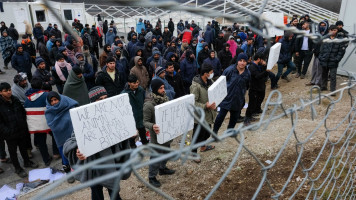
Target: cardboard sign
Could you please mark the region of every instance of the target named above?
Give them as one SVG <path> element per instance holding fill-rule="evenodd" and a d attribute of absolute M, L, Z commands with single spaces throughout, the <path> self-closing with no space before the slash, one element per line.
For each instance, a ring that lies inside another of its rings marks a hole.
<path fill-rule="evenodd" d="M 214 101 L 217 107 L 224 99 L 227 95 L 227 91 L 226 76 L 220 76 L 208 89 L 208 94 L 209 104 L 212 104 Z"/>
<path fill-rule="evenodd" d="M 195 98 L 193 94 L 190 94 L 168 102 L 155 106 L 155 119 L 156 123 L 160 128 L 160 132 L 157 136 L 157 140 L 159 144 L 164 144 L 164 143 L 177 137 L 188 131 L 193 129 L 194 125 L 194 120 L 193 116 L 189 113 L 188 109 L 192 109 L 191 105 L 194 105 L 195 101 Z"/>
<path fill-rule="evenodd" d="M 273 67 L 278 61 L 280 53 L 281 47 L 281 43 L 277 43 L 271 47 L 270 50 L 268 59 L 267 68 L 269 70 L 271 70 Z"/>
<path fill-rule="evenodd" d="M 87 157 L 92 155 L 114 145 L 135 135 L 136 133 L 136 126 L 131 105 L 130 106 L 129 97 L 126 93 L 79 107 L 70 110 L 70 114 L 79 150 Z"/>

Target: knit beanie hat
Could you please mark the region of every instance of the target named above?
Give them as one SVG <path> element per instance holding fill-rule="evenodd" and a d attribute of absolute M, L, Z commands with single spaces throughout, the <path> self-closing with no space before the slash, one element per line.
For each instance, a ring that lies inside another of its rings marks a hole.
<path fill-rule="evenodd" d="M 158 94 L 158 90 L 163 84 L 164 86 L 164 82 L 159 79 L 153 79 L 151 82 L 151 86 L 152 92 L 156 94 L 156 95 L 160 95 Z"/>
<path fill-rule="evenodd" d="M 36 57 L 35 62 L 36 67 L 37 67 L 43 62 L 45 62 L 44 59 L 43 59 L 40 57 Z"/>
<path fill-rule="evenodd" d="M 15 75 L 13 80 L 15 84 L 16 84 L 24 80 L 27 80 L 27 73 L 21 72 L 19 74 Z"/>
<path fill-rule="evenodd" d="M 53 91 L 52 91 L 48 93 L 47 98 L 48 103 L 50 103 L 50 101 L 52 97 L 56 97 L 59 101 L 61 100 L 60 96 L 57 92 Z"/>
<path fill-rule="evenodd" d="M 78 60 L 79 56 L 82 56 L 84 59 L 84 55 L 82 53 L 78 52 L 75 54 L 75 56 Z"/>
<path fill-rule="evenodd" d="M 158 77 L 161 73 L 165 72 L 165 69 L 162 67 L 157 67 L 155 71 L 155 73 Z"/>
<path fill-rule="evenodd" d="M 243 59 L 246 61 L 248 61 L 248 56 L 244 53 L 240 53 L 237 58 L 237 61 L 239 61 Z"/>
<path fill-rule="evenodd" d="M 107 95 L 107 92 L 105 88 L 101 86 L 96 86 L 92 88 L 91 88 L 88 94 L 89 96 L 90 102 L 94 102 L 100 98 L 101 96 L 106 95 Z"/>

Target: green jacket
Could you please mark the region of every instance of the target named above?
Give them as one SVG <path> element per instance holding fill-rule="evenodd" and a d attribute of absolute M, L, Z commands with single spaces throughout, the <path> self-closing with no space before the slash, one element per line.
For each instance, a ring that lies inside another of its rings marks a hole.
<path fill-rule="evenodd" d="M 195 105 L 204 109 L 205 113 L 205 119 L 208 123 L 209 124 L 213 124 L 217 113 L 216 110 L 211 110 L 206 108 L 206 104 L 209 100 L 208 99 L 208 89 L 213 83 L 213 81 L 212 80 L 208 80 L 207 84 L 204 83 L 201 78 L 200 75 L 198 75 L 193 78 L 192 84 L 190 87 L 190 92 L 195 95 Z"/>
<path fill-rule="evenodd" d="M 121 92 L 124 93 L 128 93 L 129 97 L 130 104 L 132 107 L 132 109 L 134 117 L 136 124 L 136 128 L 140 128 L 144 127 L 143 120 L 143 108 L 145 97 L 145 91 L 140 85 L 138 88 L 135 92 L 130 89 L 128 85 L 126 85 L 125 89 Z"/>
<path fill-rule="evenodd" d="M 154 144 L 158 144 L 157 140 L 157 136 L 155 132 L 153 130 L 153 126 L 156 122 L 155 121 L 155 111 L 154 107 L 157 105 L 155 101 L 153 100 L 152 100 L 144 103 L 143 110 L 143 117 L 144 125 L 148 130 L 149 128 L 150 136 L 150 142 Z M 173 141 L 171 140 L 161 145 L 168 147 L 170 147 L 170 143 Z"/>

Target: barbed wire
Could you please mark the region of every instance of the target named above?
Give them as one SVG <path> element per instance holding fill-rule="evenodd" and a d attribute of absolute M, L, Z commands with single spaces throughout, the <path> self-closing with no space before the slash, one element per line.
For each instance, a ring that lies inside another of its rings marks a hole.
<path fill-rule="evenodd" d="M 218 189 L 239 159 L 244 151 L 249 155 L 250 159 L 254 160 L 261 169 L 262 178 L 251 199 L 256 199 L 261 192 L 264 184 L 268 186 L 272 198 L 277 199 L 283 196 L 298 168 L 300 168 L 304 176 L 299 184 L 288 198 L 291 199 L 295 197 L 305 184 L 309 184 L 309 190 L 306 199 L 355 198 L 355 154 L 356 143 L 351 140 L 355 138 L 355 96 L 351 93 L 356 89 L 355 74 L 345 71 L 348 76 L 347 86 L 327 94 L 322 94 L 320 88 L 315 86 L 310 89 L 310 99 L 300 99 L 299 105 L 294 104 L 292 107 L 288 108 L 283 104 L 282 93 L 276 89 L 268 95 L 260 120 L 256 123 L 244 127 L 241 123 L 237 128 L 225 130 L 221 136 L 213 132 L 205 120 L 205 114 L 203 108 L 195 107 L 190 111 L 198 125 L 189 147 L 184 144 L 188 137 L 188 131 L 181 136 L 179 149 L 173 149 L 154 144 L 150 144 L 119 152 L 113 155 L 101 158 L 87 164 L 73 166 L 74 171 L 67 176 L 55 182 L 42 190 L 32 199 L 54 199 L 100 183 L 106 180 L 115 178 L 115 184 L 112 197 L 118 193 L 119 183 L 123 175 L 131 172 L 144 184 L 149 188 L 166 199 L 174 199 L 170 195 L 148 183 L 140 174 L 138 170 L 153 164 L 166 160 L 175 161 L 180 160 L 183 166 L 187 161 L 199 158 L 199 154 L 191 153 L 193 149 L 216 142 L 221 142 L 229 138 L 234 138 L 237 142 L 236 151 L 226 170 L 205 198 L 209 200 Z M 242 23 L 249 23 L 252 30 L 266 38 L 271 38 L 260 29 L 268 23 L 279 29 L 310 38 L 315 42 L 335 42 L 342 43 L 355 42 L 355 36 L 351 35 L 344 39 L 329 40 L 319 34 L 308 34 L 293 27 L 280 26 L 261 17 L 264 8 L 269 0 L 264 0 L 262 8 L 256 13 L 236 5 L 230 5 L 249 16 L 247 17 L 237 17 L 233 15 L 219 13 L 203 8 L 181 6 L 175 2 L 133 1 L 117 1 L 121 5 L 128 6 L 155 7 L 170 10 L 181 10 L 209 17 L 224 17 L 231 21 Z M 291 120 L 291 127 L 283 143 L 272 162 L 267 165 L 246 145 L 244 133 L 261 129 L 266 131 L 271 123 L 286 117 Z M 268 177 L 269 171 L 274 169 L 293 139 L 295 140 L 296 159 L 292 169 L 282 187 L 278 189 L 272 185 L 272 181 Z M 297 130 L 299 112 L 305 111 L 310 107 L 311 119 L 315 120 L 318 114 L 315 105 L 320 105 L 323 101 L 329 101 L 326 111 L 313 130 L 303 140 Z M 120 170 L 79 184 L 51 195 L 49 194 L 66 180 L 90 169 L 108 169 L 115 168 Z M 308 167 L 303 158 L 307 143 L 317 134 L 322 126 L 325 130 L 325 138 L 319 151 L 313 163 Z M 350 109 L 341 120 L 333 127 L 329 127 L 327 122 L 335 108 L 336 104 L 340 104 L 341 100 L 350 97 Z M 211 134 L 211 138 L 203 142 L 196 143 L 198 134 L 201 128 L 205 128 Z M 130 159 L 123 163 L 117 164 L 102 164 L 106 161 L 121 157 L 130 154 Z M 326 161 L 316 176 L 311 173 L 316 169 L 320 160 Z M 337 141 L 332 141 L 333 133 L 342 130 Z M 330 152 L 325 160 L 322 156 L 326 149 Z M 332 94 L 339 94 L 337 99 L 332 98 Z M 44 5 L 51 6 L 48 2 L 44 1 Z M 57 15 L 56 18 L 65 24 Z M 346 57 L 351 57 L 352 52 Z M 150 157 L 156 158 L 146 160 Z M 162 151 L 167 152 L 162 155 Z M 347 171 L 345 176 L 344 171 Z"/>

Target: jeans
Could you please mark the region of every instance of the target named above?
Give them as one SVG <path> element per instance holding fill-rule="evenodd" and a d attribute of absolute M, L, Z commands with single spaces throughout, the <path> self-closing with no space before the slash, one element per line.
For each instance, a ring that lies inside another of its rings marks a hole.
<path fill-rule="evenodd" d="M 21 139 L 10 140 L 6 140 L 7 146 L 8 144 L 8 149 L 12 163 L 16 170 L 21 168 L 18 158 L 17 153 L 17 147 L 19 148 L 20 152 L 21 155 L 24 161 L 24 163 L 29 163 L 30 161 L 27 152 L 26 139 L 21 138 Z"/>
<path fill-rule="evenodd" d="M 65 156 L 64 157 L 63 150 L 63 146 L 59 147 L 58 147 L 60 155 L 61 155 L 62 159 L 62 165 L 69 165 L 69 162 Z"/>
<path fill-rule="evenodd" d="M 255 112 L 256 113 L 261 110 L 261 105 L 264 99 L 265 95 L 265 91 L 263 91 L 251 90 L 250 88 L 249 93 L 249 99 L 248 108 L 247 108 L 245 117 L 248 118 L 252 118 L 252 116 Z"/>
<path fill-rule="evenodd" d="M 336 81 L 337 67 L 331 67 L 333 68 L 327 67 L 322 67 L 322 82 L 321 87 L 323 88 L 327 88 L 328 77 L 330 73 L 330 91 L 335 91 L 336 89 Z"/>
<path fill-rule="evenodd" d="M 46 141 L 47 135 L 47 133 L 35 133 L 34 136 L 34 142 L 38 145 L 40 153 L 41 153 L 42 159 L 44 163 L 47 163 L 49 161 L 50 157 L 49 152 L 48 154 L 48 149 Z"/>
<path fill-rule="evenodd" d="M 313 56 L 313 52 L 308 50 L 307 51 L 301 50 L 299 53 L 299 61 L 300 61 L 297 66 L 297 69 L 299 74 L 304 75 L 307 73 L 308 68 Z M 302 68 L 302 64 L 304 60 L 303 70 Z"/>
<path fill-rule="evenodd" d="M 201 127 L 200 132 L 199 131 L 198 136 L 196 142 L 197 143 L 204 141 L 206 141 L 210 136 L 210 134 L 205 128 Z M 193 138 L 196 132 L 196 130 L 198 126 L 199 125 L 194 123 L 193 134 L 194 135 L 192 136 Z M 192 151 L 196 153 L 197 153 L 197 149 L 193 149 Z M 211 127 L 211 125 L 208 126 Z"/>
<path fill-rule="evenodd" d="M 91 188 L 92 200 L 104 200 L 103 187 L 102 185 L 96 185 L 89 187 Z M 110 197 L 110 199 L 117 200 L 121 200 L 121 198 L 119 194 L 118 192 L 117 195 L 114 199 L 112 196 L 113 191 L 111 189 L 107 189 Z"/>
<path fill-rule="evenodd" d="M 292 72 L 294 69 L 295 71 L 295 65 L 292 61 L 291 59 L 289 62 L 285 64 L 279 63 L 278 64 L 278 72 L 276 76 L 276 80 L 278 83 L 278 81 L 282 75 L 282 77 L 287 77 L 291 71 Z M 286 64 L 287 65 L 287 69 L 283 74 L 283 69 L 285 66 Z"/>
<path fill-rule="evenodd" d="M 230 118 L 228 126 L 228 130 L 230 128 L 234 128 L 241 113 L 241 110 L 235 111 L 229 110 L 231 111 L 221 108 L 215 120 L 213 131 L 217 134 L 228 112 L 230 112 Z"/>

